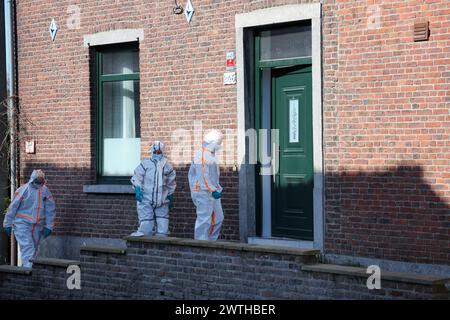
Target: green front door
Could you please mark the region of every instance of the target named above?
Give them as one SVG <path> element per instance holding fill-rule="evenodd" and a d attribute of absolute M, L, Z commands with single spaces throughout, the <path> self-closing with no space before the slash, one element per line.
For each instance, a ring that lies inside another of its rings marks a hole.
<path fill-rule="evenodd" d="M 295 66 L 297 67 L 272 68 L 272 129 L 279 129 L 279 150 L 277 160 L 278 172 L 273 176 L 272 199 L 272 213 L 271 217 L 272 237 L 284 237 L 308 240 L 313 240 L 313 150 L 312 127 L 312 93 L 311 66 Z"/>

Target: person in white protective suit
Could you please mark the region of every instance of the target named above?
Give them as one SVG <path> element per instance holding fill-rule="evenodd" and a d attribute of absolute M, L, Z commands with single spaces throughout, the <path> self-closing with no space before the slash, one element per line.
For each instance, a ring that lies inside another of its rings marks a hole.
<path fill-rule="evenodd" d="M 194 238 L 197 240 L 217 240 L 221 230 L 222 223 L 224 218 L 221 204 L 222 188 L 219 183 L 219 178 L 220 174 L 218 162 L 216 156 L 216 152 L 221 149 L 223 137 L 220 131 L 212 130 L 205 135 L 202 148 L 196 151 L 188 173 L 189 183 L 192 199 L 196 208 L 197 218 L 195 224 L 195 231 Z"/>
<path fill-rule="evenodd" d="M 10 236 L 13 230 L 20 249 L 21 257 L 23 267 L 31 268 L 33 260 L 37 254 L 39 244 L 42 234 L 47 238 L 51 233 L 54 227 L 55 211 L 55 203 L 51 193 L 45 184 L 46 182 L 45 175 L 42 170 L 33 170 L 29 182 L 19 188 L 16 192 L 4 218 L 3 225 L 5 232 Z"/>
<path fill-rule="evenodd" d="M 143 160 L 135 170 L 131 182 L 134 188 L 136 196 L 139 227 L 137 231 L 131 234 L 131 236 L 136 236 L 153 235 L 154 233 L 158 236 L 167 236 L 169 233 L 169 212 L 173 205 L 173 197 L 176 187 L 176 173 L 172 166 L 164 155 L 164 144 L 159 141 L 155 141 L 150 150 L 151 157 Z"/>

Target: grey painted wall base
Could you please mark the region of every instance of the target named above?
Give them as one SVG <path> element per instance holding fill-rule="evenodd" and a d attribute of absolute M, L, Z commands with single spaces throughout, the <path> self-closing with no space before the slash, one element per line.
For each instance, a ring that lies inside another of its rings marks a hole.
<path fill-rule="evenodd" d="M 41 240 L 41 241 L 37 258 L 51 258 L 66 259 L 79 260 L 80 256 L 80 247 L 83 246 L 97 245 L 106 246 L 113 246 L 126 247 L 126 241 L 121 239 L 101 238 L 85 238 L 73 236 L 51 236 L 46 239 Z"/>
<path fill-rule="evenodd" d="M 328 263 L 344 265 L 358 265 L 366 267 L 370 265 L 376 265 L 380 267 L 382 273 L 384 269 L 387 271 L 402 272 L 406 272 L 422 274 L 427 275 L 434 275 L 439 276 L 450 277 L 450 266 L 444 265 L 437 265 L 427 264 L 413 263 L 398 261 L 379 259 L 360 257 L 330 254 L 326 254 L 322 256 L 325 258 L 325 262 Z"/>

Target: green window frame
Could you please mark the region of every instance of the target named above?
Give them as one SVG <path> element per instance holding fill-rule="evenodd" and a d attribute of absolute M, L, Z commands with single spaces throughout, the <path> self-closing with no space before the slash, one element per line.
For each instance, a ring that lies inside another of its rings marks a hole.
<path fill-rule="evenodd" d="M 104 85 L 107 83 L 118 83 L 126 81 L 137 81 L 137 85 L 138 91 L 140 86 L 140 75 L 139 70 L 128 73 L 104 74 L 103 65 L 104 53 L 111 53 L 137 51 L 138 53 L 138 62 L 139 60 L 139 51 L 137 43 L 125 43 L 125 44 L 97 47 L 95 51 L 95 62 L 97 103 L 96 114 L 96 169 L 97 183 L 120 184 L 129 184 L 130 182 L 131 175 L 105 175 L 104 161 L 105 159 L 104 149 L 105 145 L 104 140 L 105 136 L 104 131 L 104 98 L 105 94 Z M 140 138 L 140 99 L 134 100 L 134 108 L 137 108 L 137 119 L 136 124 L 137 128 L 135 128 L 137 134 L 136 138 Z M 140 146 L 139 148 L 139 155 L 140 153 Z"/>

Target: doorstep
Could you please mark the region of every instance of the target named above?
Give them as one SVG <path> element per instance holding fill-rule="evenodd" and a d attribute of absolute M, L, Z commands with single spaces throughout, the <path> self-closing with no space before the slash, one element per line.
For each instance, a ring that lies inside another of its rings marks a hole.
<path fill-rule="evenodd" d="M 248 244 L 257 245 L 272 246 L 287 247 L 301 249 L 314 249 L 314 245 L 313 241 L 309 241 L 297 240 L 285 238 L 269 238 L 253 237 L 249 237 L 248 240 Z"/>

